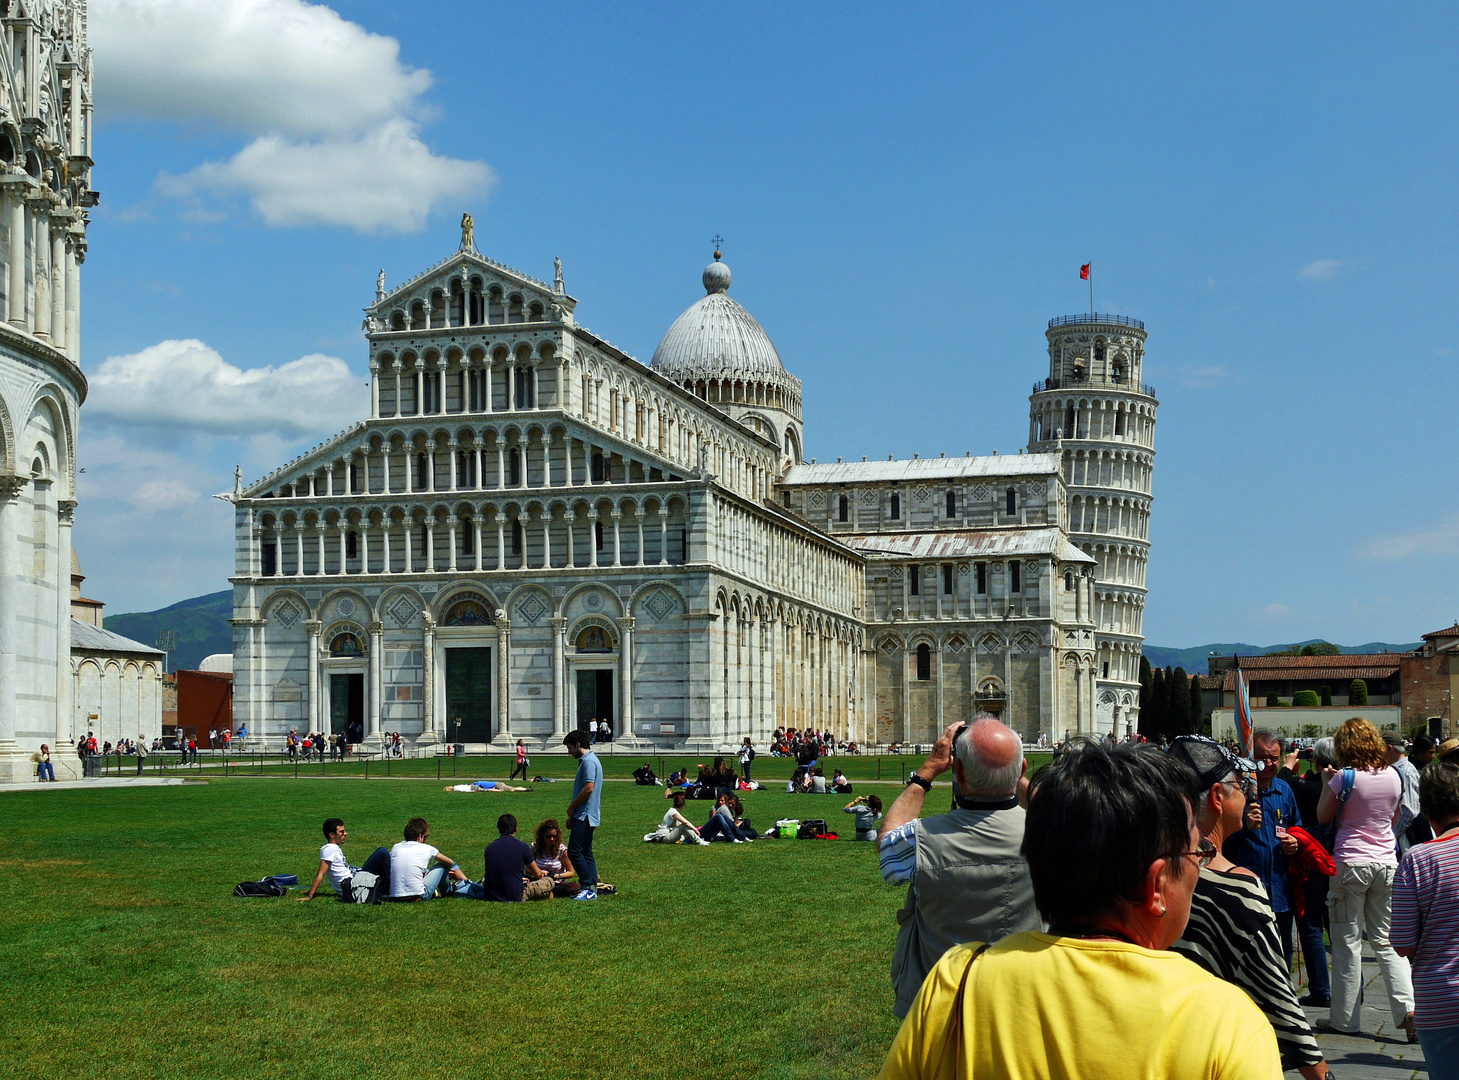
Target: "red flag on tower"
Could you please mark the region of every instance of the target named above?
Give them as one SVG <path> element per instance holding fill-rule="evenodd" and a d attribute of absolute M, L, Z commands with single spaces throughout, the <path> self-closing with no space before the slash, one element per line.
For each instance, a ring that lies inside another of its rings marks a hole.
<path fill-rule="evenodd" d="M 1090 276 L 1091 263 L 1087 263 L 1081 265 L 1080 272 L 1080 276 L 1081 280 L 1088 280 Z"/>

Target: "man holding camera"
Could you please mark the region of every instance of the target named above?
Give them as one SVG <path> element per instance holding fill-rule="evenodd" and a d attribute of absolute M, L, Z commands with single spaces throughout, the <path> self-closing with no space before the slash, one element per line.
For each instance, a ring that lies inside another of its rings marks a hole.
<path fill-rule="evenodd" d="M 1016 793 L 1026 767 L 1020 737 L 992 715 L 980 715 L 971 725 L 958 723 L 948 727 L 885 816 L 879 842 L 881 874 L 889 884 L 909 884 L 906 902 L 897 917 L 900 927 L 891 968 L 896 994 L 895 1015 L 905 1018 L 926 976 L 950 947 L 969 941 L 997 941 L 1012 933 L 1042 930 L 1028 867 L 1021 853 L 1026 815 Z M 951 769 L 954 775 L 954 804 L 948 814 L 919 818 L 933 780 Z"/>

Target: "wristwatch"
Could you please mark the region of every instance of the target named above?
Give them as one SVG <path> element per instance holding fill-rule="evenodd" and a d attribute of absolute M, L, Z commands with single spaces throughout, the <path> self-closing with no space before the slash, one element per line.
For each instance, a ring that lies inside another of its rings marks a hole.
<path fill-rule="evenodd" d="M 913 772 L 908 778 L 906 786 L 910 786 L 914 784 L 921 787 L 926 792 L 930 792 L 932 786 L 932 782 L 920 776 L 920 774 Z"/>

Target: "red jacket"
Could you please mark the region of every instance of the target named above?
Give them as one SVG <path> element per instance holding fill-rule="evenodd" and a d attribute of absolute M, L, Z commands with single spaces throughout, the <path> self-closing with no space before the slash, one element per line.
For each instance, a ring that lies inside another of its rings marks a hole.
<path fill-rule="evenodd" d="M 1301 918 L 1305 913 L 1305 891 L 1303 887 L 1308 877 L 1315 874 L 1330 877 L 1335 875 L 1335 867 L 1331 854 L 1306 830 L 1298 826 L 1291 826 L 1287 833 L 1298 841 L 1298 852 L 1288 857 L 1289 880 L 1292 886 L 1289 890 L 1294 916 Z"/>

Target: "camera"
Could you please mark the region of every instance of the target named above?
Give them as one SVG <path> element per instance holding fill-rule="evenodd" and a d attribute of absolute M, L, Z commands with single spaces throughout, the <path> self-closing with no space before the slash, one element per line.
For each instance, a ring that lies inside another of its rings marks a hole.
<path fill-rule="evenodd" d="M 1297 756 L 1299 760 L 1313 760 L 1315 756 L 1313 749 L 1309 748 L 1302 748 L 1297 751 Z"/>

